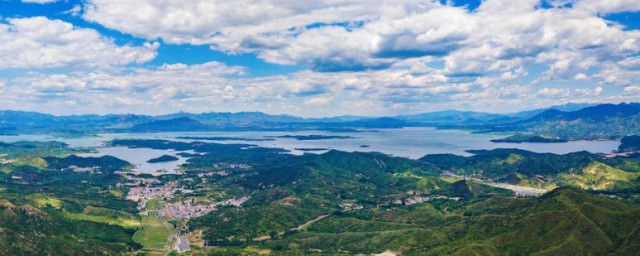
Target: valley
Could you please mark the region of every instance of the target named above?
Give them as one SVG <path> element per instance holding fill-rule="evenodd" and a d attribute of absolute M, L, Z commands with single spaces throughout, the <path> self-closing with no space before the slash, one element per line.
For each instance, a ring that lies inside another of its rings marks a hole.
<path fill-rule="evenodd" d="M 0 256 L 335 256 L 640 256 L 640 0 L 378 0 L 260 1 L 187 0 L 0 0 Z"/>
<path fill-rule="evenodd" d="M 109 156 L 90 157 L 91 147 L 70 147 L 66 144 L 49 142 L 4 142 L 3 169 L 0 197 L 10 207 L 30 207 L 44 217 L 62 222 L 73 222 L 112 226 L 113 231 L 106 229 L 100 232 L 122 232 L 129 234 L 105 243 L 103 236 L 93 237 L 97 243 L 103 243 L 104 249 L 129 254 L 153 254 L 171 252 L 194 254 L 231 254 L 235 253 L 285 255 L 294 253 L 315 254 L 379 253 L 388 249 L 408 255 L 438 254 L 443 251 L 463 253 L 465 237 L 448 237 L 441 233 L 431 234 L 454 243 L 445 247 L 441 240 L 424 241 L 417 239 L 437 227 L 441 232 L 453 228 L 454 223 L 473 221 L 467 216 L 491 216 L 493 208 L 477 211 L 493 200 L 513 200 L 513 204 L 545 199 L 529 199 L 533 197 L 548 198 L 549 192 L 621 203 L 633 207 L 640 199 L 638 158 L 634 155 L 614 156 L 584 152 L 564 154 L 539 153 L 516 149 L 491 149 L 467 151 L 465 155 L 445 154 L 428 154 L 418 159 L 398 157 L 372 152 L 348 152 L 332 150 L 311 154 L 287 154 L 288 150 L 231 143 L 178 139 L 171 133 L 171 139 L 113 139 L 106 142 L 111 148 L 155 151 L 158 156 L 147 156 L 144 161 L 170 153 L 185 159 L 173 169 L 164 172 L 140 170 L 140 166 Z M 622 243 L 606 247 L 613 251 L 626 250 Z M 470 232 L 478 227 L 469 225 L 458 232 Z M 355 140 L 352 146 L 361 150 L 362 140 Z M 17 245 L 26 242 L 18 236 L 12 238 Z M 500 233 L 480 233 L 488 239 Z M 83 236 L 77 231 L 69 230 L 69 236 Z M 69 253 L 83 249 L 69 246 Z M 492 248 L 489 242 L 477 242 L 488 248 Z M 38 247 L 39 252 L 47 253 L 46 247 Z M 30 151 L 20 151 L 21 146 Z M 516 213 L 502 212 L 508 216 Z"/>
<path fill-rule="evenodd" d="M 631 135 L 618 140 L 565 140 L 541 135 L 500 133 L 490 134 L 427 127 L 379 128 L 372 130 L 232 131 L 176 131 L 133 133 L 103 133 L 84 137 L 59 137 L 48 135 L 17 135 L 0 137 L 0 197 L 8 220 L 26 219 L 22 224 L 0 223 L 0 228 L 10 232 L 9 241 L 18 246 L 33 242 L 27 239 L 29 230 L 42 229 L 45 237 L 75 237 L 77 242 L 68 241 L 65 254 L 84 254 L 90 251 L 134 255 L 160 255 L 168 253 L 207 255 L 375 254 L 387 251 L 404 255 L 464 254 L 479 250 L 498 255 L 513 252 L 546 253 L 546 249 L 535 244 L 562 242 L 555 237 L 570 235 L 576 227 L 591 230 L 579 238 L 597 247 L 580 249 L 587 253 L 628 252 L 635 235 L 631 232 L 609 233 L 607 223 L 619 216 L 632 216 L 640 202 L 640 157 L 636 152 L 636 138 Z M 595 226 L 581 227 L 572 209 L 580 209 L 590 222 L 609 214 Z M 32 244 L 34 253 L 48 254 L 56 240 L 45 239 L 46 244 Z M 529 232 L 544 232 L 539 241 L 530 241 L 525 248 L 519 238 Z M 551 252 L 575 250 L 572 240 L 559 243 Z M 55 225 L 93 227 L 96 231 L 56 228 Z M 566 225 L 564 230 L 546 230 L 550 225 Z M 632 227 L 638 217 L 623 217 Z M 6 252 L 22 249 L 6 245 Z M 492 241 L 503 240 L 499 246 Z M 547 204 L 553 208 L 538 208 Z"/>

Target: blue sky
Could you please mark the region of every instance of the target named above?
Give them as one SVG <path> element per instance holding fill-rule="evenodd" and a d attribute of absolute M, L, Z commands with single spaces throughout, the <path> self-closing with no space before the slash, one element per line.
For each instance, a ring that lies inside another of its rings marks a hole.
<path fill-rule="evenodd" d="M 366 1 L 297 3 L 267 0 L 209 1 L 24 0 L 0 1 L 0 88 L 4 108 L 66 114 L 103 113 L 134 113 L 157 114 L 181 111 L 199 112 L 218 111 L 259 111 L 307 116 L 362 115 L 389 115 L 454 109 L 494 112 L 511 112 L 571 102 L 617 102 L 640 101 L 640 3 L 636 0 L 605 1 L 591 0 L 535 0 L 437 1 L 423 0 L 379 1 L 375 6 Z"/>
<path fill-rule="evenodd" d="M 257 58 L 255 54 L 243 54 L 231 55 L 218 51 L 212 51 L 207 45 L 173 44 L 163 44 L 158 49 L 158 56 L 152 61 L 145 64 L 149 66 L 160 66 L 166 63 L 173 64 L 177 63 L 194 64 L 200 64 L 212 61 L 218 61 L 230 65 L 241 65 L 251 69 L 250 74 L 258 76 L 278 74 L 294 72 L 302 69 L 295 66 L 275 65 L 265 62 Z M 97 23 L 89 22 L 76 15 L 69 13 L 74 7 L 82 5 L 82 1 L 69 0 L 67 1 L 56 1 L 44 4 L 36 3 L 24 3 L 19 0 L 8 1 L 0 2 L 4 6 L 0 10 L 0 16 L 7 18 L 11 17 L 20 18 L 25 18 L 37 16 L 43 16 L 53 19 L 59 19 L 80 27 L 95 29 L 103 35 L 113 39 L 117 44 L 122 45 L 130 44 L 139 45 L 147 41 L 119 31 L 106 28 Z M 160 37 L 158 42 L 162 42 Z"/>

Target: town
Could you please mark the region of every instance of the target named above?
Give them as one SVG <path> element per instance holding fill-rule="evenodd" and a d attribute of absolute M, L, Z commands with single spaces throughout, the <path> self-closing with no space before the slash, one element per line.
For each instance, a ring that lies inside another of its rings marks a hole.
<path fill-rule="evenodd" d="M 216 211 L 218 207 L 224 206 L 228 206 L 241 207 L 242 204 L 250 198 L 248 197 L 242 197 L 240 198 L 229 199 L 224 201 L 207 204 L 196 204 L 194 198 L 189 198 L 184 201 L 185 202 L 167 203 L 158 213 L 159 216 L 170 216 L 179 219 L 187 219 L 199 217 L 212 211 Z"/>

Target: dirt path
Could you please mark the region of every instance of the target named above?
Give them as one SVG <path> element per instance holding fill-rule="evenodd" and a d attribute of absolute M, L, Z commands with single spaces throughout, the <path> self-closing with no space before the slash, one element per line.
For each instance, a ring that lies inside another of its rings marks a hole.
<path fill-rule="evenodd" d="M 300 231 L 304 230 L 315 223 L 320 221 L 330 216 L 330 214 L 326 214 L 328 215 L 322 215 L 317 218 L 307 222 L 297 227 L 289 229 L 289 231 Z M 253 241 L 262 241 L 266 240 L 271 239 L 271 236 L 267 235 L 263 235 L 265 236 L 260 236 L 253 239 Z M 278 236 L 281 236 L 285 234 L 285 231 L 280 231 L 282 232 L 278 232 Z"/>
<path fill-rule="evenodd" d="M 490 186 L 505 189 L 510 190 L 516 193 L 516 196 L 521 197 L 539 196 L 549 191 L 542 189 L 527 187 L 520 186 L 504 183 L 499 183 L 488 181 L 483 180 L 475 178 L 468 178 L 466 179 L 471 180 Z"/>

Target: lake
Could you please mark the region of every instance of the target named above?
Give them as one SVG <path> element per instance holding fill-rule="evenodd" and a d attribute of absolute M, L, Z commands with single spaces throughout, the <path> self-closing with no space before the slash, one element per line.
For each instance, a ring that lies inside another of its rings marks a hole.
<path fill-rule="evenodd" d="M 354 137 L 347 139 L 312 140 L 298 140 L 294 138 L 276 138 L 272 141 L 247 141 L 237 140 L 215 141 L 203 141 L 213 143 L 234 143 L 253 144 L 263 147 L 280 148 L 289 149 L 293 155 L 305 153 L 295 148 L 318 148 L 333 149 L 352 152 L 357 151 L 368 152 L 375 151 L 391 155 L 416 159 L 428 154 L 448 153 L 462 155 L 470 155 L 466 150 L 478 149 L 517 148 L 537 152 L 545 152 L 563 154 L 579 151 L 587 151 L 595 153 L 609 153 L 618 147 L 619 141 L 574 141 L 566 143 L 494 143 L 489 140 L 506 137 L 508 135 L 473 134 L 467 131 L 455 130 L 442 130 L 421 127 L 421 128 L 385 129 L 369 132 L 356 132 L 334 133 L 319 131 L 281 132 L 185 132 L 101 134 L 95 137 L 73 138 L 56 138 L 44 135 L 34 135 L 0 136 L 0 141 L 11 142 L 23 140 L 28 141 L 48 141 L 52 140 L 64 142 L 75 148 L 85 147 L 96 148 L 97 152 L 82 156 L 96 156 L 111 155 L 127 161 L 135 165 L 137 171 L 148 173 L 164 170 L 169 173 L 173 173 L 177 167 L 188 160 L 183 157 L 177 156 L 174 150 L 133 149 L 122 147 L 104 147 L 104 143 L 113 139 L 160 139 L 189 142 L 194 140 L 175 139 L 178 137 L 227 137 L 257 139 L 287 135 L 337 135 Z M 179 161 L 151 164 L 146 161 L 163 155 L 173 155 L 178 157 Z M 312 153 L 322 153 L 327 151 L 319 150 Z"/>

